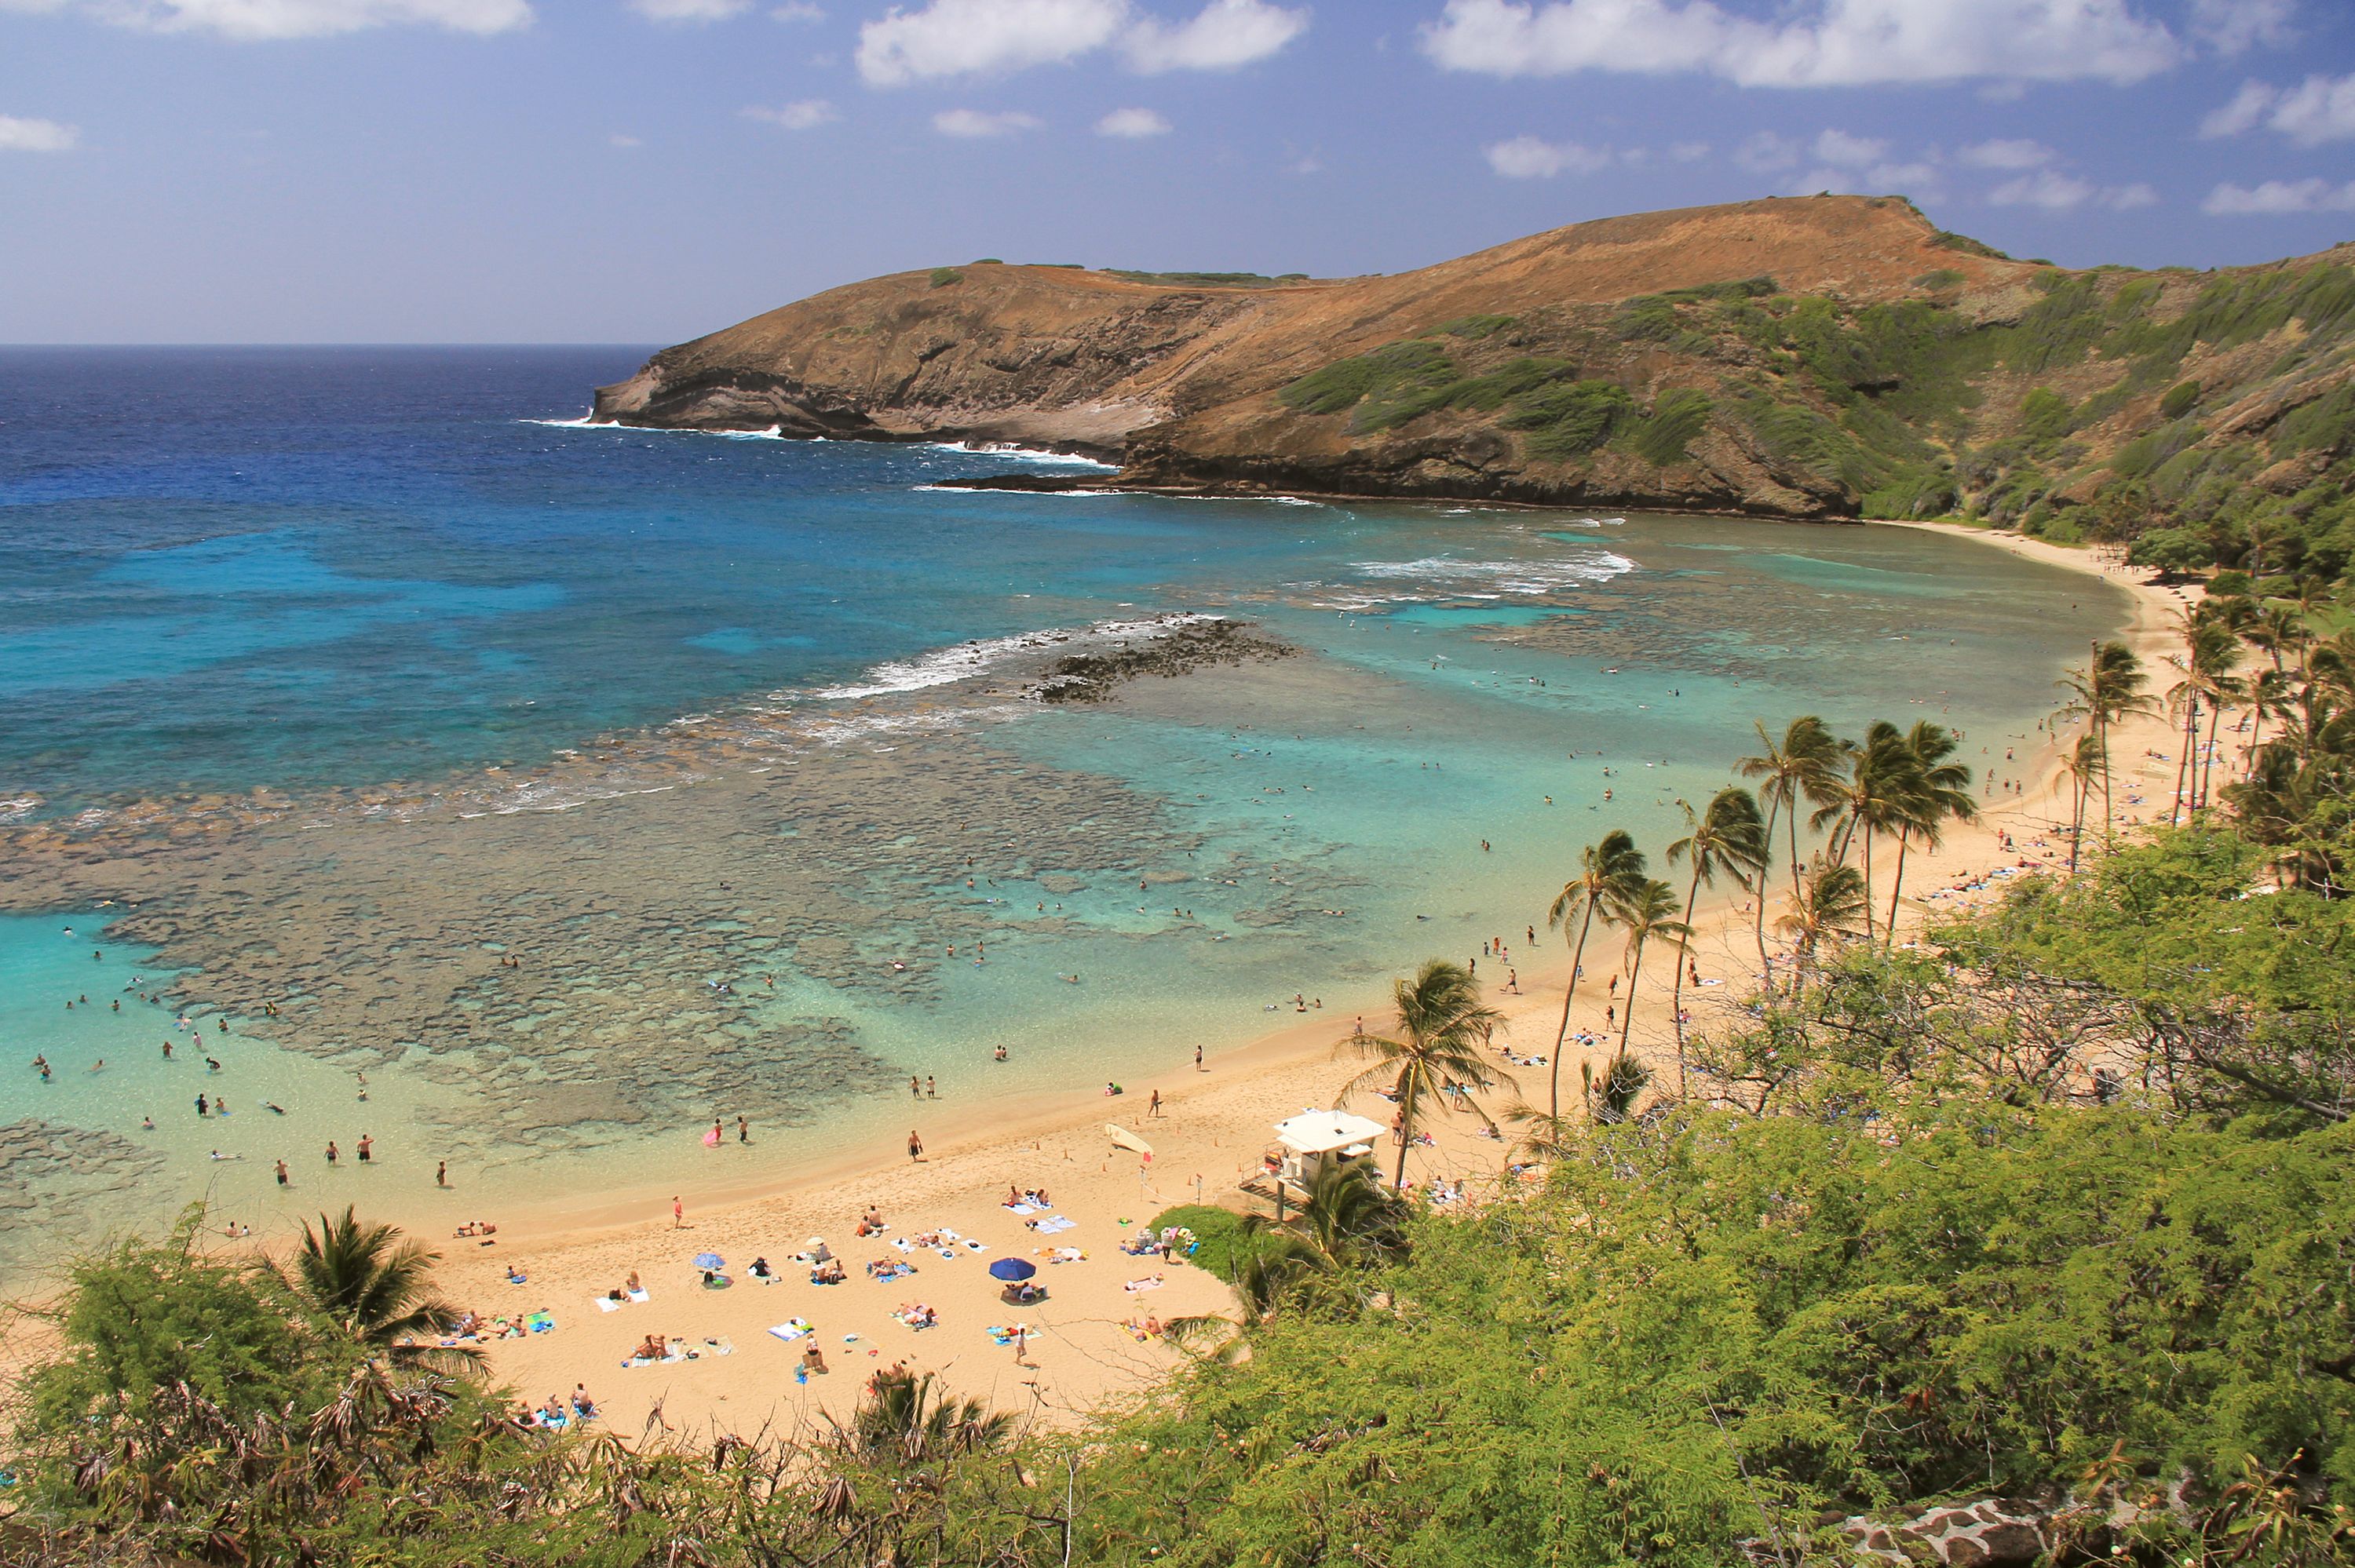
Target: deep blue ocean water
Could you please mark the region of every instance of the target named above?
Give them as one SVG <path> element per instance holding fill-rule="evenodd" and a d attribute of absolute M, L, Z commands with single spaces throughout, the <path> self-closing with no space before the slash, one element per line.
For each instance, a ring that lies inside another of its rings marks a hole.
<path fill-rule="evenodd" d="M 994 1041 L 1020 1046 L 994 1088 L 1054 1090 L 1248 1038 L 1300 991 L 1362 1001 L 1396 968 L 1537 923 L 1580 843 L 1623 821 L 1657 850 L 1764 720 L 1936 716 L 1968 729 L 1974 763 L 2032 744 L 2061 666 L 2118 619 L 2107 589 L 1966 541 L 1886 530 L 1550 512 L 939 491 L 934 482 L 1043 460 L 948 450 L 581 428 L 591 387 L 630 373 L 642 349 L 0 350 L 0 821 L 96 832 L 133 820 L 198 832 L 216 797 L 291 800 L 290 829 L 357 791 L 474 803 L 374 837 L 224 836 L 184 884 L 165 854 L 122 885 L 171 921 L 107 951 L 101 882 L 20 864 L 0 919 L 0 1118 L 106 1135 L 138 1175 L 89 1196 L 94 1213 L 133 1218 L 207 1187 L 265 1206 L 267 1161 L 325 1135 L 309 1115 L 370 1065 L 388 1161 L 527 1160 L 485 1129 L 524 1118 L 543 1148 L 645 1154 L 743 1103 L 800 1127 L 879 1125 L 904 1074 L 960 1072 Z M 1241 615 L 1308 652 L 1241 674 L 1149 681 L 1111 707 L 1036 709 L 987 686 L 994 641 L 1177 611 Z M 441 990 L 421 962 L 580 930 L 591 893 L 642 924 L 563 958 L 564 999 L 512 1007 L 480 984 Z M 657 791 L 689 775 L 759 788 L 738 807 L 664 799 L 495 836 L 479 813 L 570 809 L 594 796 L 566 759 L 592 745 L 604 767 Z M 156 1049 L 185 1011 L 248 1096 L 274 1096 L 289 1116 L 190 1123 L 180 1070 Z M 631 1091 L 620 1106 L 547 1080 L 602 1050 Z M 678 1083 L 618 1054 L 720 995 L 732 1007 L 660 1040 Z M 573 910 L 525 941 L 466 900 Z M 755 869 L 742 843 L 783 844 L 756 906 L 709 902 Z M 133 988 L 124 1012 L 62 1007 L 104 974 L 93 1008 L 168 964 L 179 989 Z M 331 955 L 296 965 L 277 933 L 299 928 Z M 334 994 L 363 969 L 379 989 L 365 1012 Z M 24 1066 L 37 1051 L 71 1066 L 43 1084 Z M 26 1163 L 13 1180 L 36 1194 L 62 1179 Z M 987 968 L 943 949 L 983 936 Z M 258 895 L 277 925 L 219 901 Z M 257 1015 L 272 985 L 288 1013 Z"/>

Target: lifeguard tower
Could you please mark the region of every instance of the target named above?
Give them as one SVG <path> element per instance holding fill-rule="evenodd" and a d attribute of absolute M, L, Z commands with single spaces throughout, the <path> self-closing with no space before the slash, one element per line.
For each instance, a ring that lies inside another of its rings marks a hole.
<path fill-rule="evenodd" d="M 1303 1206 L 1319 1176 L 1329 1167 L 1372 1160 L 1377 1144 L 1389 1131 L 1381 1123 L 1346 1111 L 1310 1108 L 1274 1125 L 1276 1142 L 1265 1153 L 1260 1171 L 1241 1184 L 1245 1191 L 1273 1199 L 1277 1219 L 1283 1219 L 1287 1209 Z"/>

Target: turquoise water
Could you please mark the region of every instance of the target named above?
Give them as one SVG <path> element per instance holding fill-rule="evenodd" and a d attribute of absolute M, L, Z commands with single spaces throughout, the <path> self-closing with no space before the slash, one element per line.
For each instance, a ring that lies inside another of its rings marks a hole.
<path fill-rule="evenodd" d="M 261 1215 L 376 1181 L 463 1211 L 497 1190 L 602 1191 L 670 1183 L 712 1118 L 751 1117 L 761 1137 L 702 1179 L 729 1181 L 952 1117 L 1013 1091 L 1080 1090 L 1289 1023 L 1295 991 L 1346 1019 L 1397 968 L 1535 924 L 1581 843 L 1625 824 L 1654 849 L 1751 741 L 1751 720 L 1941 717 L 1966 729 L 1973 762 L 2032 737 L 2061 666 L 2118 618 L 2109 589 L 1961 539 L 1707 519 L 943 491 L 937 480 L 1044 460 L 933 449 L 802 443 L 570 427 L 590 385 L 626 372 L 635 351 L 0 353 L 0 1205 L 143 1224 L 195 1192 Z M 1233 615 L 1303 651 L 1295 658 L 1135 682 L 1105 705 L 1041 706 L 1021 692 L 1071 647 L 1149 639 L 1170 613 Z M 187 1063 L 163 1064 L 159 1040 L 183 1012 L 220 1051 L 232 1118 L 196 1119 Z M 170 974 L 163 1002 L 66 1011 L 96 980 Z M 367 1131 L 382 1146 L 368 1172 L 321 1159 Z M 906 1104 L 909 1074 L 935 1076 L 954 1109 Z"/>

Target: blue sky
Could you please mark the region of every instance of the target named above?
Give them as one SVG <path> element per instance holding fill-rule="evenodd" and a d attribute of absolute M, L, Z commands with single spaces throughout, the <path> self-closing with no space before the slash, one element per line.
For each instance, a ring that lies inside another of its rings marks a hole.
<path fill-rule="evenodd" d="M 988 257 L 1122 267 L 1348 273 L 1401 270 L 1566 222 L 1624 212 L 1829 188 L 1911 194 L 1935 220 L 2025 257 L 2202 266 L 2267 260 L 2355 238 L 2355 5 L 2338 0 L 0 0 L 0 342 L 669 342 L 875 272 Z"/>

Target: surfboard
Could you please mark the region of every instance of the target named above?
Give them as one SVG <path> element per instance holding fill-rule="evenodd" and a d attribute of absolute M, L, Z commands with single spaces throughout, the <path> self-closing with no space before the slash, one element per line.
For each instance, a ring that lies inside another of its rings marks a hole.
<path fill-rule="evenodd" d="M 1105 1131 L 1108 1137 L 1115 1146 L 1149 1157 L 1154 1153 L 1153 1148 L 1148 1142 L 1116 1124 L 1106 1124 Z"/>

